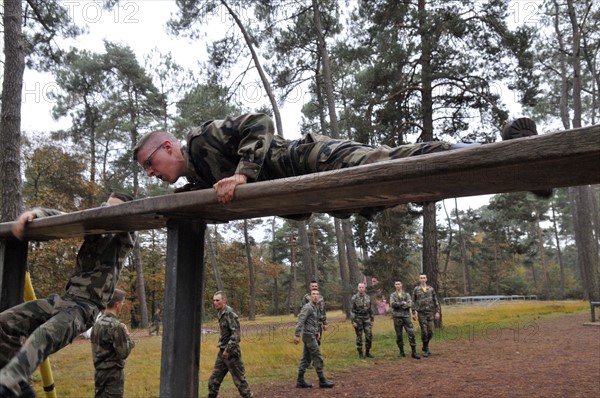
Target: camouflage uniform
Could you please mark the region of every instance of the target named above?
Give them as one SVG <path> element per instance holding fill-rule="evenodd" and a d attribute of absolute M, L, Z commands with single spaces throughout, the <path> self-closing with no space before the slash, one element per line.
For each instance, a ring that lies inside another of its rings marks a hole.
<path fill-rule="evenodd" d="M 225 309 L 217 314 L 220 327 L 220 338 L 218 343 L 219 351 L 214 367 L 214 370 L 208 381 L 209 398 L 217 397 L 220 386 L 226 374 L 231 371 L 232 378 L 241 396 L 246 398 L 253 397 L 245 377 L 245 371 L 243 363 L 239 344 L 241 339 L 241 333 L 239 320 L 237 314 L 227 305 Z M 225 360 L 222 356 L 224 352 L 229 352 L 229 358 Z"/>
<path fill-rule="evenodd" d="M 10 389 L 18 396 L 21 391 L 18 383 L 28 383 L 30 376 L 45 358 L 69 344 L 76 337 L 92 326 L 99 311 L 105 308 L 113 293 L 125 259 L 133 246 L 135 233 L 123 233 L 86 236 L 77 255 L 75 271 L 67 284 L 65 294 L 61 296 L 54 294 L 47 298 L 26 302 L 6 310 L 0 314 L 0 383 Z M 61 214 L 58 210 L 35 208 L 37 218 Z M 21 344 L 22 337 L 27 337 L 25 342 Z"/>
<path fill-rule="evenodd" d="M 123 397 L 124 393 L 124 382 L 125 376 L 124 372 L 125 360 L 129 355 L 135 344 L 126 332 L 125 325 L 114 315 L 110 313 L 106 313 L 93 325 L 91 337 L 93 359 L 95 370 L 95 398 L 110 398 Z"/>
<path fill-rule="evenodd" d="M 396 336 L 396 342 L 401 354 L 399 355 L 404 356 L 403 328 L 406 329 L 409 343 L 414 353 L 416 345 L 415 336 L 413 325 L 411 318 L 411 308 L 413 307 L 413 303 L 410 294 L 404 291 L 400 294 L 396 291 L 390 295 L 390 306 L 392 310 L 392 314 Z"/>
<path fill-rule="evenodd" d="M 298 375 L 298 382 L 297 386 L 303 388 L 312 387 L 312 384 L 307 384 L 304 379 L 305 372 L 308 367 L 311 360 L 314 364 L 315 369 L 319 379 L 319 387 L 324 388 L 329 388 L 333 387 L 335 383 L 328 381 L 324 375 L 324 363 L 320 348 L 316 338 L 322 317 L 320 312 L 318 302 L 316 306 L 312 301 L 303 306 L 296 322 L 295 334 L 296 338 L 302 336 L 303 346 L 303 354 L 299 364 Z"/>
<path fill-rule="evenodd" d="M 414 288 L 413 295 L 414 308 L 418 313 L 418 319 L 421 332 L 421 337 L 423 346 L 423 350 L 428 356 L 429 352 L 429 343 L 433 336 L 434 324 L 434 317 L 435 313 L 440 311 L 440 306 L 434 289 L 430 286 L 426 286 L 425 290 L 419 285 Z"/>
<path fill-rule="evenodd" d="M 323 329 L 323 325 L 327 325 L 327 319 L 326 308 L 324 299 L 321 295 L 317 304 L 319 311 L 320 316 L 319 321 L 317 333 L 317 338 L 320 346 L 320 341 L 322 334 Z M 307 303 L 311 302 L 311 297 L 310 292 L 304 295 L 301 305 L 303 308 Z"/>
<path fill-rule="evenodd" d="M 371 301 L 369 295 L 357 293 L 353 295 L 352 299 L 351 322 L 357 325 L 355 329 L 356 337 L 356 345 L 360 356 L 362 357 L 362 336 L 364 331 L 365 337 L 365 351 L 367 355 L 370 353 L 372 342 L 372 324 L 374 318 L 371 306 Z"/>
<path fill-rule="evenodd" d="M 271 118 L 263 114 L 247 114 L 237 117 L 205 122 L 201 127 L 193 129 L 188 135 L 186 147 L 182 148 L 182 152 L 188 163 L 188 168 L 195 174 L 188 177 L 187 189 L 202 189 L 211 188 L 217 181 L 235 174 L 245 174 L 250 182 L 293 177 L 312 173 L 328 171 L 388 160 L 436 152 L 451 149 L 451 145 L 443 142 L 433 142 L 405 145 L 393 148 L 387 146 L 375 147 L 352 141 L 332 139 L 322 135 L 310 133 L 298 140 L 286 140 L 274 133 L 274 125 Z M 364 210 L 363 215 L 369 216 L 374 209 Z M 339 216 L 347 216 L 347 213 L 335 213 Z"/>
<path fill-rule="evenodd" d="M 162 320 L 162 318 L 159 311 L 157 311 L 153 314 L 152 319 L 152 326 L 149 333 L 151 336 L 154 332 L 157 336 L 160 335 L 160 328 Z"/>

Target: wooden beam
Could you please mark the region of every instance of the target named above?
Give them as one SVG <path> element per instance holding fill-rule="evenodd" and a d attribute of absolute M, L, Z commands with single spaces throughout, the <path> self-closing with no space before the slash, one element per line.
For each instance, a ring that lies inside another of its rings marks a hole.
<path fill-rule="evenodd" d="M 164 299 L 162 355 L 161 359 L 160 398 L 171 398 L 184 397 L 197 398 L 199 386 L 200 340 L 203 302 L 204 266 L 203 258 L 205 223 L 186 220 L 169 220 L 167 227 L 167 250 L 166 279 Z"/>
<path fill-rule="evenodd" d="M 462 149 L 377 163 L 350 168 L 283 179 L 248 184 L 238 187 L 234 201 L 226 205 L 219 204 L 212 189 L 167 195 L 133 201 L 117 206 L 98 208 L 35 220 L 28 227 L 27 235 L 29 239 L 41 240 L 70 237 L 106 232 L 137 230 L 164 227 L 168 218 L 200 219 L 215 222 L 276 215 L 281 216 L 314 212 L 326 212 L 376 206 L 385 206 L 413 202 L 437 201 L 446 198 L 592 184 L 600 183 L 600 125 Z M 0 227 L 0 237 L 10 237 L 11 223 L 2 223 Z"/>
<path fill-rule="evenodd" d="M 25 277 L 27 265 L 28 242 L 14 241 L 9 242 L 0 238 L 0 312 L 12 307 L 23 302 Z"/>

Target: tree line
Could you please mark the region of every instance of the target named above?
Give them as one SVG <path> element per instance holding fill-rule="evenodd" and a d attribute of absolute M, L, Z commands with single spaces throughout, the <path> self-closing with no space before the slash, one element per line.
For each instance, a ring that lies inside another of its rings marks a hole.
<path fill-rule="evenodd" d="M 183 68 L 171 54 L 154 51 L 139 59 L 130 45 L 106 41 L 102 52 L 60 47 L 61 39 L 78 36 L 84 29 L 75 25 L 60 1 L 3 1 L 4 55 L 0 139 L 1 222 L 13 220 L 25 207 L 42 206 L 74 211 L 94 206 L 111 190 L 124 190 L 141 198 L 171 192 L 167 184 L 149 180 L 131 158 L 130 150 L 144 132 L 167 128 L 184 140 L 186 129 L 212 119 L 254 110 L 273 115 L 279 136 L 290 135 L 278 106 L 299 88 L 311 94 L 302 109 L 302 132 L 315 131 L 337 138 L 348 138 L 369 144 L 394 146 L 432 140 L 493 142 L 502 125 L 513 116 L 502 93 L 509 89 L 518 97 L 523 114 L 533 117 L 545 130 L 574 128 L 598 122 L 600 7 L 592 1 L 546 0 L 531 10 L 520 9 L 519 2 L 489 1 L 338 1 L 330 0 L 229 2 L 224 0 L 178 2 L 178 12 L 165 21 L 170 35 L 205 39 L 208 56 L 194 71 Z M 497 194 L 484 208 L 447 212 L 440 203 L 412 203 L 385 210 L 369 221 L 359 216 L 341 220 L 317 213 L 304 222 L 281 219 L 244 220 L 226 225 L 210 226 L 206 238 L 206 299 L 210 304 L 210 292 L 224 288 L 235 308 L 252 319 L 259 313 L 297 313 L 299 302 L 311 279 L 318 279 L 330 306 L 349 312 L 349 300 L 358 282 L 366 280 L 373 295 L 383 298 L 392 291 L 395 278 L 411 287 L 422 270 L 442 296 L 494 294 L 535 294 L 545 298 L 582 298 L 600 301 L 598 187 L 558 189 L 550 200 L 539 200 L 526 193 Z M 162 305 L 165 256 L 165 231 L 142 231 L 121 282 L 132 303 L 131 319 L 135 325 L 148 326 L 148 312 Z M 23 72 L 27 67 L 52 74 L 59 88 L 53 95 L 53 117 L 70 120 L 70 127 L 57 131 L 21 132 L 20 107 Z M 29 262 L 38 295 L 59 291 L 73 264 L 76 240 L 33 243 Z M 239 100 L 243 85 L 258 80 L 268 101 L 258 107 Z M 229 24 L 224 37 L 209 41 L 204 34 L 213 18 Z M 103 2 L 108 9 L 120 6 L 117 0 Z M 252 231 L 262 231 L 263 241 L 257 241 Z"/>

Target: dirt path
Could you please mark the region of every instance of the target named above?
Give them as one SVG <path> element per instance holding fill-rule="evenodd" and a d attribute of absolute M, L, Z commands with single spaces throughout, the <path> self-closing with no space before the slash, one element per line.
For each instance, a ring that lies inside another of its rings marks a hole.
<path fill-rule="evenodd" d="M 524 397 L 528 398 L 541 397 L 587 397 L 600 396 L 600 326 L 583 326 L 590 316 L 579 314 L 552 319 L 524 323 L 517 329 L 505 329 L 483 333 L 458 341 L 432 342 L 432 357 L 418 360 L 407 358 L 395 361 L 374 359 L 372 368 L 359 368 L 354 372 L 327 372 L 336 385 L 332 390 L 312 389 L 296 389 L 294 380 L 251 386 L 256 398 L 312 397 L 383 397 Z M 314 383 L 316 378 L 313 370 L 307 379 Z M 236 397 L 235 392 L 230 391 L 222 397 Z"/>

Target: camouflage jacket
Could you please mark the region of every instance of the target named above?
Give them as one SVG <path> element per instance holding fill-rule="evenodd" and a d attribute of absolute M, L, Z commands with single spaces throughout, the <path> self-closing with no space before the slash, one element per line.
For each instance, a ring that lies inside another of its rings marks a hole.
<path fill-rule="evenodd" d="M 419 312 L 432 313 L 439 312 L 440 306 L 434 289 L 430 286 L 426 286 L 425 292 L 421 286 L 415 286 L 413 293 L 414 309 Z"/>
<path fill-rule="evenodd" d="M 93 360 L 96 369 L 105 369 L 118 368 L 123 369 L 125 364 L 125 360 L 129 355 L 135 345 L 126 332 L 124 326 L 115 315 L 108 313 L 102 316 L 94 325 L 92 329 L 91 337 Z"/>
<path fill-rule="evenodd" d="M 395 292 L 390 295 L 389 303 L 392 310 L 392 317 L 406 317 L 411 315 L 411 309 L 413 306 L 413 302 L 409 293 L 403 291 L 400 295 L 396 290 Z"/>
<path fill-rule="evenodd" d="M 299 336 L 303 333 L 309 335 L 315 335 L 319 333 L 319 324 L 321 316 L 318 306 L 310 302 L 303 306 L 297 320 L 296 325 L 295 332 L 295 336 Z"/>
<path fill-rule="evenodd" d="M 325 303 L 324 299 L 321 295 L 317 304 L 319 310 L 320 316 L 320 317 L 319 321 L 321 325 L 326 325 L 327 323 L 327 319 Z M 305 294 L 302 300 L 301 304 L 302 308 L 303 306 L 311 301 L 310 298 L 311 298 L 310 293 L 306 293 L 308 294 Z"/>
<path fill-rule="evenodd" d="M 66 287 L 66 295 L 72 298 L 85 301 L 104 309 L 112 296 L 124 262 L 133 247 L 135 239 L 135 232 L 124 232 L 111 234 L 90 235 L 86 236 L 77 254 L 75 270 Z M 58 215 L 63 213 L 55 209 L 35 208 L 36 216 L 40 218 L 48 216 Z"/>
<path fill-rule="evenodd" d="M 361 294 L 357 293 L 353 295 L 352 300 L 351 321 L 354 323 L 356 319 L 369 319 L 373 322 L 374 318 L 371 306 L 371 302 L 370 298 L 368 294 Z"/>
<path fill-rule="evenodd" d="M 217 314 L 220 327 L 220 337 L 218 343 L 219 348 L 233 356 L 240 353 L 240 348 L 241 334 L 239 318 L 230 306 L 225 306 L 224 310 Z"/>
<path fill-rule="evenodd" d="M 188 135 L 186 147 L 182 148 L 182 152 L 188 163 L 188 168 L 196 174 L 187 178 L 189 183 L 198 188 L 210 188 L 218 181 L 236 173 L 246 175 L 249 181 L 267 180 L 289 176 L 291 165 L 281 159 L 288 157 L 288 148 L 291 142 L 280 137 L 274 135 L 274 125 L 271 118 L 263 114 L 246 114 L 235 118 L 228 117 L 224 120 L 215 120 L 206 122 L 198 128 L 194 128 Z"/>

